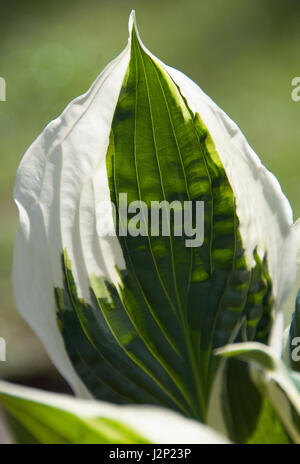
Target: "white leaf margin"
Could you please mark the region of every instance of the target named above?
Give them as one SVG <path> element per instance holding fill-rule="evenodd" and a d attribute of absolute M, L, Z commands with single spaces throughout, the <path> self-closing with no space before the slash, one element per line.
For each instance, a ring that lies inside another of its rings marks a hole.
<path fill-rule="evenodd" d="M 0 395 L 3 395 L 42 404 L 47 406 L 66 411 L 81 418 L 105 418 L 115 420 L 127 426 L 131 427 L 133 431 L 146 438 L 152 443 L 161 444 L 229 444 L 230 442 L 224 437 L 215 431 L 197 421 L 185 417 L 177 413 L 167 409 L 153 406 L 133 405 L 127 406 L 119 406 L 106 402 L 91 400 L 85 400 L 62 394 L 52 393 L 13 384 L 8 382 L 0 381 Z"/>

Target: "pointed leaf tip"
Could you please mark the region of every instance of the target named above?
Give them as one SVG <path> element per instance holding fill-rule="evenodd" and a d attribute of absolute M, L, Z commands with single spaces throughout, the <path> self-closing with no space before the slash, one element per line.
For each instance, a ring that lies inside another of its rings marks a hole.
<path fill-rule="evenodd" d="M 129 31 L 129 42 L 131 42 L 133 36 L 135 36 L 139 43 L 141 47 L 145 48 L 140 37 L 137 25 L 136 15 L 135 10 L 132 10 L 129 17 L 129 21 L 128 25 Z"/>
<path fill-rule="evenodd" d="M 134 26 L 136 30 L 136 14 L 134 9 L 132 9 L 129 18 L 128 28 L 129 30 L 130 39 L 131 37 L 133 28 Z"/>

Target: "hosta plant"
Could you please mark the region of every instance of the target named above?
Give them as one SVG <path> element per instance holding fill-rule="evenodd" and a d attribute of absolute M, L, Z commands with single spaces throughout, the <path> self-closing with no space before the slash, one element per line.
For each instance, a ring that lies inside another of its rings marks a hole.
<path fill-rule="evenodd" d="M 234 122 L 188 77 L 163 63 L 146 49 L 140 39 L 132 12 L 129 25 L 130 35 L 127 47 L 100 75 L 87 93 L 71 102 L 59 118 L 51 122 L 26 153 L 17 172 L 14 194 L 20 218 L 14 254 L 13 277 L 15 300 L 20 312 L 40 337 L 56 366 L 79 396 L 104 400 L 120 404 L 146 404 L 163 406 L 210 425 L 237 442 L 251 441 L 261 428 L 274 423 L 279 431 L 284 430 L 270 403 L 253 382 L 247 363 L 215 356 L 215 350 L 228 344 L 250 342 L 267 344 L 274 319 L 281 321 L 282 305 L 295 280 L 297 243 L 291 208 L 276 179 L 261 163 Z"/>

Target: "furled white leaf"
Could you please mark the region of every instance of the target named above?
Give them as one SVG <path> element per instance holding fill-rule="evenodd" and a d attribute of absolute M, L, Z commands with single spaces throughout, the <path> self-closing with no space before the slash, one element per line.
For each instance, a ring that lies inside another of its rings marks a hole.
<path fill-rule="evenodd" d="M 0 402 L 39 442 L 52 444 L 60 442 L 87 443 L 123 443 L 127 438 L 132 444 L 136 438 L 138 443 L 181 444 L 223 444 L 230 443 L 227 439 L 206 426 L 166 409 L 148 406 L 117 406 L 104 402 L 89 400 L 82 400 L 70 396 L 46 392 L 16 385 L 0 381 Z M 113 427 L 115 421 L 116 431 Z M 46 433 L 42 432 L 45 427 Z"/>
<path fill-rule="evenodd" d="M 232 344 L 220 349 L 216 350 L 215 354 L 219 354 L 225 357 L 234 357 L 250 363 L 251 367 L 251 372 L 253 380 L 261 390 L 263 394 L 267 396 L 281 419 L 286 429 L 295 443 L 300 443 L 300 374 L 288 368 L 281 358 L 277 350 L 278 346 L 274 341 L 276 337 L 273 337 L 273 343 L 269 346 L 260 343 L 250 342 Z M 277 331 L 277 335 L 280 340 L 282 339 L 282 332 Z M 276 334 L 274 330 L 273 336 Z"/>
<path fill-rule="evenodd" d="M 64 349 L 62 338 L 57 326 L 54 287 L 62 287 L 62 275 L 60 257 L 62 250 L 67 246 L 69 256 L 75 264 L 74 272 L 80 295 L 87 297 L 87 265 L 90 273 L 96 271 L 110 280 L 115 273 L 115 262 L 122 269 L 123 262 L 118 250 L 118 241 L 97 240 L 95 224 L 95 196 L 104 200 L 109 198 L 107 179 L 103 172 L 105 168 L 105 156 L 109 140 L 110 126 L 120 89 L 128 63 L 130 50 L 128 45 L 120 55 L 105 68 L 87 93 L 71 102 L 59 118 L 49 124 L 25 154 L 17 171 L 14 192 L 14 198 L 19 210 L 19 226 L 15 244 L 13 268 L 13 287 L 16 304 L 23 317 L 32 327 L 41 339 L 54 363 L 79 395 L 87 396 L 88 392 L 74 371 Z M 78 209 L 80 198 L 84 206 L 80 213 Z M 83 216 L 80 229 L 78 219 L 79 213 Z M 105 254 L 105 262 L 101 251 L 100 246 Z M 95 187 L 95 178 L 100 178 Z"/>

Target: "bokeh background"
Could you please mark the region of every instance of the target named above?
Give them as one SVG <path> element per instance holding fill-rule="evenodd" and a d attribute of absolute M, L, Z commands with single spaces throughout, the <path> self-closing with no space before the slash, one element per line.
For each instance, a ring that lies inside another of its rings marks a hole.
<path fill-rule="evenodd" d="M 13 245 L 17 224 L 17 212 L 12 199 L 12 194 L 15 172 L 24 152 L 49 121 L 58 116 L 70 101 L 87 90 L 98 74 L 126 45 L 128 16 L 132 8 L 136 9 L 139 29 L 144 43 L 156 55 L 168 64 L 183 71 L 196 82 L 237 122 L 264 163 L 278 178 L 293 207 L 295 219 L 300 215 L 300 104 L 291 99 L 292 79 L 300 74 L 300 0 L 61 0 L 43 1 L 33 0 L 4 2 L 0 0 L 0 76 L 7 80 L 7 102 L 0 102 L 0 335 L 7 341 L 7 362 L 0 362 L 0 377 L 53 390 L 68 391 L 68 387 L 54 369 L 39 341 L 18 315 L 14 305 L 10 280 Z M 5 434 L 0 418 L 0 443 L 9 439 Z"/>

